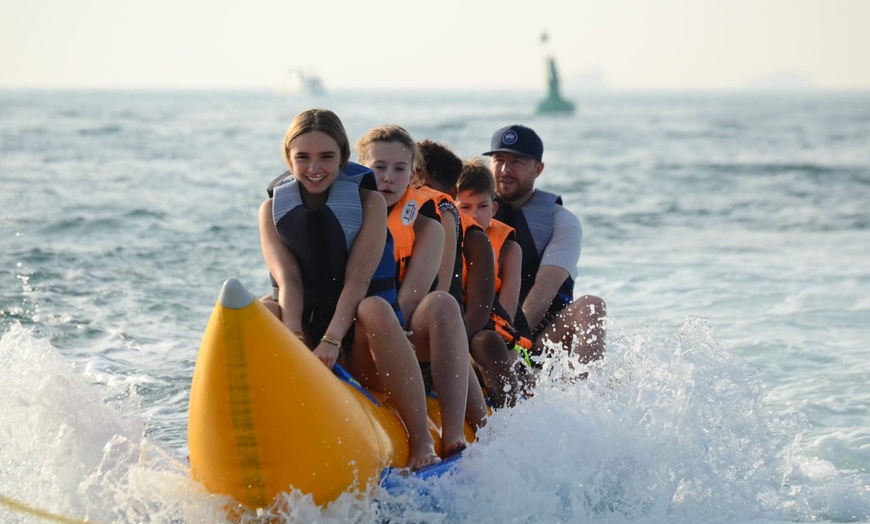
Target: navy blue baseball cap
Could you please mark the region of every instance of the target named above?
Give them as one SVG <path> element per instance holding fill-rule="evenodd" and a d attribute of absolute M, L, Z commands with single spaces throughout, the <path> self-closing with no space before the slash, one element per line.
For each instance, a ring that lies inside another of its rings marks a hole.
<path fill-rule="evenodd" d="M 543 145 L 542 141 L 535 131 L 530 128 L 520 125 L 510 125 L 497 130 L 493 135 L 491 141 L 491 150 L 482 154 L 487 156 L 500 152 L 509 153 L 521 156 L 529 157 L 541 162 L 543 153 Z"/>

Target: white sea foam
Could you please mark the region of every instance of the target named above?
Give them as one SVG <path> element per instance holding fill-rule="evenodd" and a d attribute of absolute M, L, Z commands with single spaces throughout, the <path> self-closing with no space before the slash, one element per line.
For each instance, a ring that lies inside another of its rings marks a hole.
<path fill-rule="evenodd" d="M 373 487 L 344 495 L 326 508 L 319 508 L 305 495 L 290 492 L 272 511 L 289 522 L 368 522 L 386 517 L 390 522 L 767 522 L 863 518 L 870 507 L 866 474 L 838 470 L 831 464 L 806 455 L 802 435 L 805 423 L 799 413 L 772 413 L 757 378 L 717 339 L 703 318 L 692 318 L 673 334 L 627 331 L 614 326 L 606 360 L 591 366 L 589 380 L 565 381 L 581 365 L 564 357 L 547 362 L 535 395 L 511 409 L 496 412 L 452 474 L 409 486 L 418 490 L 390 494 Z M 102 521 L 198 522 L 223 518 L 221 506 L 229 501 L 206 494 L 188 477 L 184 460 L 144 438 L 134 402 L 120 402 L 110 388 L 85 380 L 46 343 L 15 325 L 0 341 L 3 369 L 0 389 L 4 418 L 0 452 L 3 495 L 61 514 Z M 258 521 L 254 513 L 243 513 L 243 521 Z"/>

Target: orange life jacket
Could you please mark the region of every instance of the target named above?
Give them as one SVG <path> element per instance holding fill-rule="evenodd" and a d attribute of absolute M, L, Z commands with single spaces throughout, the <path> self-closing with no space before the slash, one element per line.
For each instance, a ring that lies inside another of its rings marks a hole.
<path fill-rule="evenodd" d="M 490 322 L 495 325 L 492 327 L 505 341 L 508 348 L 513 349 L 521 353 L 528 364 L 530 364 L 528 352 L 532 348 L 533 344 L 530 338 L 524 336 L 513 326 L 509 320 L 510 317 L 496 297 L 490 316 Z"/>
<path fill-rule="evenodd" d="M 469 229 L 476 229 L 483 231 L 480 225 L 471 217 L 464 213 L 460 212 L 461 227 L 463 242 Z M 468 262 L 465 258 L 463 248 L 462 259 L 462 288 L 464 293 L 467 289 L 467 272 Z"/>
<path fill-rule="evenodd" d="M 388 227 L 394 239 L 395 251 L 395 258 L 397 266 L 397 287 L 402 284 L 413 249 L 415 239 L 414 224 L 420 212 L 426 203 L 432 201 L 429 196 L 410 186 L 400 200 L 390 208 L 388 216 Z"/>
<path fill-rule="evenodd" d="M 514 228 L 496 219 L 492 219 L 489 227 L 486 231 L 495 252 L 495 291 L 498 296 L 501 286 L 499 258 L 503 247 L 507 240 L 512 240 L 516 241 Z"/>
<path fill-rule="evenodd" d="M 455 219 L 455 255 L 451 281 L 449 286 L 448 291 L 457 301 L 464 312 L 465 303 L 464 299 L 463 274 L 464 259 L 462 255 L 464 236 L 464 231 L 461 221 L 461 215 L 451 196 L 428 186 L 422 186 L 416 189 L 431 197 L 435 206 L 435 210 L 438 215 L 439 219 L 443 221 L 443 217 L 445 213 L 451 214 Z"/>
<path fill-rule="evenodd" d="M 508 319 L 511 317 L 498 302 L 496 297 L 490 314 L 491 328 L 498 332 L 506 342 L 509 348 L 514 349 L 518 346 L 527 352 L 520 351 L 523 355 L 524 359 L 528 361 L 528 351 L 532 346 L 532 341 L 517 331 Z M 509 239 L 514 240 L 514 229 L 499 221 L 493 220 L 487 233 L 493 246 L 494 252 L 496 284 L 496 295 L 500 289 L 501 281 L 498 275 L 498 257 L 505 242 Z M 482 229 L 473 218 L 464 213 L 459 212 L 458 237 L 457 258 L 461 258 L 462 263 L 461 272 L 461 284 L 464 304 L 464 293 L 467 288 L 467 263 L 463 251 L 464 239 L 468 230 L 472 228 Z M 434 203 L 440 218 L 443 203 L 455 204 L 450 196 L 427 186 L 420 186 L 418 192 L 430 197 Z M 397 203 L 395 207 L 399 207 L 408 195 L 407 191 L 405 197 Z M 411 227 L 411 244 L 413 244 L 413 227 Z M 391 220 L 395 212 L 395 208 L 390 214 Z M 396 246 L 400 245 L 397 239 Z"/>
<path fill-rule="evenodd" d="M 490 315 L 490 321 L 494 330 L 501 335 L 510 349 L 518 350 L 528 363 L 529 357 L 527 352 L 531 349 L 533 344 L 531 339 L 522 335 L 513 325 L 511 321 L 513 314 L 507 312 L 498 300 L 498 293 L 501 287 L 501 280 L 499 276 L 499 258 L 502 248 L 507 240 L 515 240 L 515 229 L 493 218 L 486 232 L 494 249 L 496 295 Z M 517 349 L 518 345 L 523 350 Z"/>
<path fill-rule="evenodd" d="M 447 194 L 437 190 L 428 186 L 422 186 L 414 188 L 414 189 L 430 198 L 434 202 L 436 211 L 439 218 L 442 216 L 442 202 L 448 202 L 455 205 L 452 198 Z"/>

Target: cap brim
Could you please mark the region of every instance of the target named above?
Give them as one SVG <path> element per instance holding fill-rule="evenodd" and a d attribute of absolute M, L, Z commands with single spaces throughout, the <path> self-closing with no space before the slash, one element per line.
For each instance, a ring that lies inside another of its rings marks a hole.
<path fill-rule="evenodd" d="M 506 148 L 501 148 L 482 153 L 483 156 L 490 156 L 496 153 L 508 153 L 528 158 L 536 159 L 535 157 L 524 152 L 512 149 Z"/>

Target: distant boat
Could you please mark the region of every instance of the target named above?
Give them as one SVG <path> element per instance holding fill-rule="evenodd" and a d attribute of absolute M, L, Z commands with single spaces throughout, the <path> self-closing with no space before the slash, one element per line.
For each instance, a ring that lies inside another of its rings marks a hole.
<path fill-rule="evenodd" d="M 300 69 L 294 69 L 290 71 L 291 80 L 289 89 L 291 93 L 305 95 L 324 95 L 326 91 L 320 78 L 315 75 L 307 73 Z"/>

